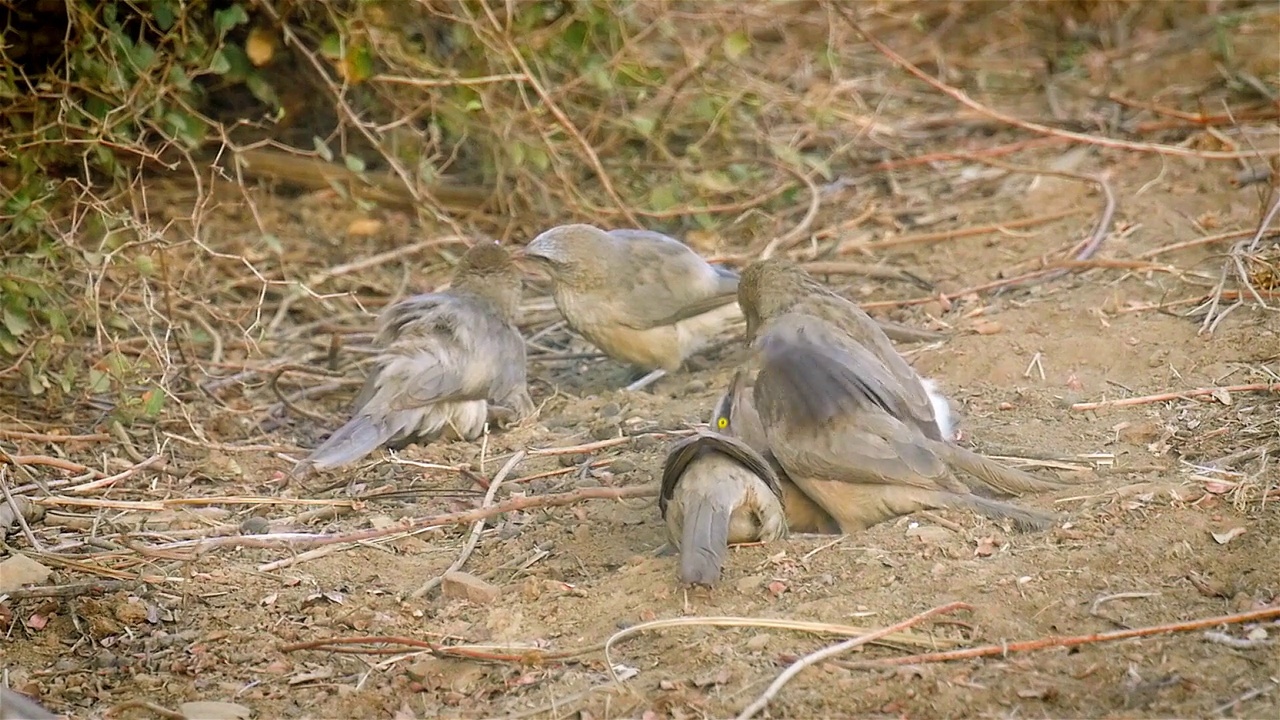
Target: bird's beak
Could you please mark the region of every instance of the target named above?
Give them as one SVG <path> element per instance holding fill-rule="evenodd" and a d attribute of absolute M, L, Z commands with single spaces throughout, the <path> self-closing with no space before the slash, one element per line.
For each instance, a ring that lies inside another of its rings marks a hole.
<path fill-rule="evenodd" d="M 533 274 L 533 272 L 541 269 L 543 265 L 539 256 L 531 255 L 526 252 L 525 248 L 522 247 L 515 250 L 511 253 L 511 260 L 516 267 L 526 274 Z"/>

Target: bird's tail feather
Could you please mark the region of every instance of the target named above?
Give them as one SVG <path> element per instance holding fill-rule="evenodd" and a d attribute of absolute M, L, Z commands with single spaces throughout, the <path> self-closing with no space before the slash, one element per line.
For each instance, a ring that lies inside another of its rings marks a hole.
<path fill-rule="evenodd" d="M 727 549 L 732 507 L 719 507 L 714 503 L 703 500 L 695 502 L 687 509 L 684 518 L 680 551 L 680 574 L 682 582 L 690 584 L 712 585 L 719 579 Z"/>
<path fill-rule="evenodd" d="M 994 520 L 1010 519 L 1016 529 L 1025 532 L 1045 530 L 1055 524 L 1058 518 L 1054 515 L 974 495 L 955 495 L 954 506 L 967 508 L 979 514 Z"/>
<path fill-rule="evenodd" d="M 368 415 L 358 415 L 337 430 L 299 464 L 318 470 L 326 470 L 355 462 L 372 452 L 391 438 L 392 433 L 385 422 L 378 422 Z"/>
<path fill-rule="evenodd" d="M 943 451 L 944 460 L 950 465 L 979 481 L 983 487 L 1010 495 L 1059 489 L 1065 487 L 1065 483 L 1038 478 L 1020 470 L 1007 467 L 998 462 L 961 447 L 948 443 L 937 443 Z"/>

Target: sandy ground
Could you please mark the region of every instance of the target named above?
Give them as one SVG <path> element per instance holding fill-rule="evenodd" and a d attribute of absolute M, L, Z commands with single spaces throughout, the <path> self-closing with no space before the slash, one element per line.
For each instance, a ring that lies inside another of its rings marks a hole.
<path fill-rule="evenodd" d="M 193 557 L 182 551 L 141 555 L 119 547 L 117 577 L 166 574 L 171 581 L 76 595 L 0 602 L 7 680 L 75 717 L 103 717 L 107 708 L 136 699 L 169 708 L 194 700 L 238 702 L 258 717 L 473 717 L 685 718 L 733 716 L 758 696 L 789 661 L 834 639 L 775 629 L 692 626 L 642 632 L 616 643 L 610 658 L 631 678 L 613 687 L 599 644 L 623 628 L 654 619 L 706 616 L 789 619 L 879 628 L 953 600 L 973 607 L 916 628 L 943 649 L 1113 631 L 1243 612 L 1280 602 L 1280 507 L 1274 459 L 1245 458 L 1221 473 L 1193 467 L 1276 439 L 1276 397 L 1249 392 L 1075 412 L 1070 404 L 1200 387 L 1275 381 L 1280 368 L 1280 316 L 1254 307 L 1239 307 L 1208 337 L 1186 313 L 1195 303 L 1155 307 L 1207 294 L 1222 267 L 1223 243 L 1151 257 L 1165 269 L 1098 269 L 1026 287 L 887 311 L 896 320 L 948 332 L 946 342 L 901 348 L 919 370 L 938 379 L 962 413 L 966 444 L 1078 487 L 1021 501 L 1063 513 L 1063 523 L 1044 533 L 1022 535 L 960 511 L 908 517 L 841 540 L 802 537 L 731 552 L 722 584 L 710 593 L 686 593 L 677 582 L 674 557 L 657 555 L 666 535 L 652 498 L 513 512 L 491 522 L 464 568 L 501 589 L 492 601 L 474 602 L 433 592 L 419 601 L 403 598 L 454 562 L 470 530 L 464 526 L 331 547 L 316 558 L 280 549 L 221 548 Z M 1200 631 L 891 669 L 810 668 L 786 687 L 765 713 L 771 717 L 1276 717 L 1280 712 L 1280 656 L 1275 648 L 1212 641 Z M 151 435 L 169 457 L 167 474 L 143 473 L 121 481 L 104 496 L 122 500 L 238 495 L 279 499 L 279 504 L 227 503 L 114 512 L 108 525 L 151 545 L 176 533 L 259 517 L 277 521 L 314 508 L 291 500 L 324 498 L 340 511 L 297 529 L 309 532 L 344 531 L 475 506 L 483 489 L 463 472 L 411 466 L 380 452 L 358 467 L 282 488 L 277 481 L 289 462 L 335 427 L 362 377 L 346 348 L 337 354 L 350 384 L 299 404 L 321 419 L 292 415 L 263 429 L 264 409 L 274 401 L 262 375 L 224 387 Z M 656 481 L 667 441 L 648 433 L 682 430 L 705 420 L 742 349 L 732 343 L 642 394 L 621 391 L 629 371 L 604 358 L 532 365 L 538 418 L 481 442 L 409 447 L 398 460 L 467 467 L 490 479 L 513 451 L 630 437 L 598 452 L 526 458 L 500 493 L 544 494 L 582 487 L 643 485 Z M 918 274 L 948 293 L 987 282 L 1085 237 L 1103 204 L 1096 187 L 1068 179 L 1020 175 L 962 181 L 957 166 L 940 166 L 915 185 L 932 208 L 955 208 L 956 217 L 928 227 L 902 227 L 901 199 L 875 183 L 858 184 L 827 201 L 823 218 L 856 217 L 873 201 L 882 206 L 849 239 L 970 226 L 1076 208 L 1082 212 L 1031 227 L 887 249 L 874 256 Z M 1138 260 L 1144 252 L 1215 232 L 1255 227 L 1260 214 L 1257 193 L 1231 187 L 1234 166 L 1086 148 L 1074 158 L 1078 172 L 1108 171 L 1121 207 L 1100 257 Z M 290 199 L 254 194 L 262 218 L 283 244 L 315 242 L 314 271 L 404 243 L 404 217 L 348 210 L 325 194 Z M 356 636 L 393 636 L 431 642 L 586 651 L 565 661 L 525 662 L 438 658 L 406 648 L 385 655 L 282 650 L 290 642 Z M 368 320 L 351 299 L 305 300 L 280 325 L 284 337 L 232 359 L 263 363 L 290 353 L 324 355 L 327 322 L 351 330 Z M 374 299 L 432 286 L 411 260 L 344 278 L 339 290 Z M 218 208 L 208 234 L 230 247 L 254 230 L 250 212 L 233 197 Z M 861 302 L 915 297 L 916 287 L 835 275 L 828 282 Z M 1280 624 L 1213 627 L 1234 639 L 1280 636 Z M 343 239 L 332 231 L 371 216 L 388 229 Z M 925 649 L 868 647 L 848 659 L 891 658 Z M 47 417 L 24 405 L 21 426 L 40 429 Z M 58 565 L 51 583 L 94 579 Z M 1019 161 L 1046 165 L 1065 156 L 1061 148 Z M 328 378 L 293 376 L 288 389 L 331 382 Z M 115 718 L 160 717 L 153 710 L 132 706 Z M 95 447 L 60 446 L 73 457 L 92 460 Z M 165 432 L 204 439 L 192 444 L 167 438 Z M 727 237 L 728 249 L 753 239 Z"/>

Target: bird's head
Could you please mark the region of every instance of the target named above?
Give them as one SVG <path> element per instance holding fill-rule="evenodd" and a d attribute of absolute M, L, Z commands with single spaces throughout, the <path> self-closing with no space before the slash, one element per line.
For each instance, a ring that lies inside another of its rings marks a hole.
<path fill-rule="evenodd" d="M 452 289 L 484 298 L 491 302 L 508 321 L 515 319 L 522 291 L 522 278 L 509 252 L 493 241 L 478 241 L 465 252 L 458 262 L 451 284 Z"/>
<path fill-rule="evenodd" d="M 588 224 L 570 224 L 555 227 L 541 233 L 530 242 L 519 255 L 519 259 L 527 266 L 541 270 L 550 276 L 555 281 L 571 285 L 593 276 L 603 264 L 603 258 L 614 245 L 613 240 L 605 231 Z"/>
<path fill-rule="evenodd" d="M 504 274 L 510 273 L 514 267 L 510 253 L 495 242 L 489 241 L 478 241 L 469 248 L 460 259 L 454 274 L 476 276 Z"/>
<path fill-rule="evenodd" d="M 746 333 L 749 342 L 763 322 L 786 311 L 798 300 L 806 294 L 815 281 L 799 266 L 785 259 L 768 259 L 755 261 L 742 270 L 738 287 L 738 300 L 747 324 Z"/>

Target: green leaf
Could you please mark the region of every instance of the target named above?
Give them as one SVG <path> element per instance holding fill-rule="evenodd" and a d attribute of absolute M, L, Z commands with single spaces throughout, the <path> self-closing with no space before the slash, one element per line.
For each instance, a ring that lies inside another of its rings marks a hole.
<path fill-rule="evenodd" d="M 540 171 L 547 171 L 550 167 L 550 158 L 544 147 L 538 146 L 527 146 L 527 153 L 532 164 Z"/>
<path fill-rule="evenodd" d="M 346 60 L 347 80 L 353 84 L 358 84 L 372 77 L 374 69 L 373 55 L 369 46 L 363 45 L 353 51 Z"/>
<path fill-rule="evenodd" d="M 262 238 L 263 242 L 269 249 L 278 254 L 283 252 L 283 247 L 281 241 L 276 235 L 268 233 L 269 234 L 264 234 Z"/>
<path fill-rule="evenodd" d="M 654 118 L 644 115 L 633 115 L 630 119 L 631 123 L 641 135 L 647 138 L 651 136 L 653 131 L 656 126 L 656 122 Z"/>
<path fill-rule="evenodd" d="M 650 190 L 649 197 L 649 204 L 652 210 L 657 211 L 663 211 L 674 207 L 678 202 L 676 188 L 673 182 L 655 186 Z"/>
<path fill-rule="evenodd" d="M 324 37 L 321 42 L 319 50 L 322 55 L 332 60 L 337 60 L 341 58 L 343 54 L 343 45 L 342 38 L 336 34 L 331 34 Z"/>
<path fill-rule="evenodd" d="M 50 386 L 48 379 L 43 373 L 37 372 L 32 364 L 28 363 L 24 363 L 27 377 L 28 390 L 32 396 L 41 396 Z"/>
<path fill-rule="evenodd" d="M 339 180 L 335 177 L 328 177 L 326 180 L 328 185 L 344 200 L 350 200 L 350 194 L 346 186 Z"/>
<path fill-rule="evenodd" d="M 160 412 L 164 405 L 165 399 L 165 394 L 157 388 L 153 388 L 143 393 L 142 397 L 143 401 L 142 414 L 148 418 L 155 418 Z"/>
<path fill-rule="evenodd" d="M 246 86 L 255 97 L 264 103 L 270 105 L 274 108 L 281 106 L 279 99 L 275 92 L 273 87 L 258 73 L 254 73 L 245 79 Z"/>
<path fill-rule="evenodd" d="M 166 0 L 152 0 L 151 5 L 151 15 L 157 26 L 163 32 L 168 32 L 173 26 L 176 16 L 171 4 Z"/>
<path fill-rule="evenodd" d="M 22 347 L 12 335 L 2 327 L 0 327 L 0 350 L 3 350 L 7 355 L 16 357 L 22 355 Z"/>
<path fill-rule="evenodd" d="M 155 263 L 150 256 L 144 255 L 139 255 L 134 258 L 135 267 L 140 274 L 145 277 L 150 277 L 154 275 L 156 268 Z"/>
<path fill-rule="evenodd" d="M 313 136 L 313 146 L 317 153 L 327 162 L 332 162 L 334 158 L 333 152 L 328 146 L 323 139 L 318 136 Z"/>
<path fill-rule="evenodd" d="M 104 393 L 110 388 L 110 379 L 106 372 L 92 367 L 89 372 L 89 382 L 88 391 L 91 393 Z"/>
<path fill-rule="evenodd" d="M 240 46 L 233 44 L 228 44 L 220 50 L 229 66 L 223 77 L 232 82 L 243 82 L 255 71 L 247 55 Z"/>
<path fill-rule="evenodd" d="M 589 81 L 599 89 L 605 91 L 614 91 L 615 85 L 607 70 L 603 65 L 594 65 L 586 70 L 585 75 Z"/>
<path fill-rule="evenodd" d="M 575 52 L 583 50 L 588 32 L 588 27 L 586 23 L 575 20 L 567 26 L 562 36 L 563 46 Z"/>
<path fill-rule="evenodd" d="M 735 61 L 744 55 L 751 47 L 751 41 L 745 32 L 737 31 L 727 36 L 722 43 L 722 47 L 728 59 Z"/>
<path fill-rule="evenodd" d="M 69 336 L 69 323 L 63 311 L 56 305 L 51 304 L 44 309 L 44 314 L 51 329 L 59 336 L 65 337 Z"/>
<path fill-rule="evenodd" d="M 156 58 L 156 51 L 144 40 L 140 40 L 137 44 L 133 46 L 129 54 L 130 59 L 140 73 L 146 72 L 151 66 Z"/>
<path fill-rule="evenodd" d="M 169 82 L 184 92 L 191 92 L 193 88 L 192 82 L 183 68 L 176 64 L 170 67 L 168 75 Z"/>
<path fill-rule="evenodd" d="M 209 66 L 210 72 L 219 75 L 227 74 L 231 69 L 231 65 L 226 56 L 226 48 L 222 48 L 215 52 Z"/>
<path fill-rule="evenodd" d="M 719 171 L 705 171 L 694 175 L 693 174 L 692 179 L 695 184 L 713 193 L 725 194 L 730 193 L 738 189 L 738 186 L 730 179 L 726 173 Z"/>
<path fill-rule="evenodd" d="M 346 154 L 343 159 L 345 165 L 351 172 L 359 174 L 364 172 L 366 168 L 366 163 L 356 155 Z"/>
<path fill-rule="evenodd" d="M 20 338 L 30 330 L 32 326 L 30 319 L 26 312 L 16 310 L 10 307 L 6 307 L 3 312 L 3 319 L 5 327 L 15 338 Z"/>
<path fill-rule="evenodd" d="M 248 16 L 243 7 L 238 4 L 235 4 L 222 10 L 215 11 L 214 16 L 214 25 L 220 39 L 224 37 L 230 30 L 238 25 L 247 23 L 249 20 Z"/>

